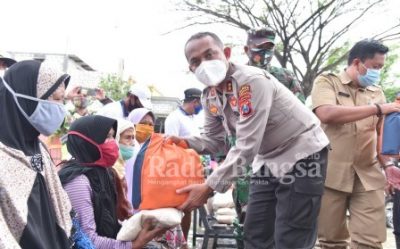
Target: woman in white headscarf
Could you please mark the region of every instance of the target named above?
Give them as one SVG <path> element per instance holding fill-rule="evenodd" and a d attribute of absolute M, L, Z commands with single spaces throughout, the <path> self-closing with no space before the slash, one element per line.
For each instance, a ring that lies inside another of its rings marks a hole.
<path fill-rule="evenodd" d="M 145 108 L 136 108 L 129 114 L 128 119 L 135 128 L 135 139 L 134 154 L 132 158 L 126 162 L 125 166 L 126 180 L 128 188 L 127 195 L 128 201 L 132 204 L 132 190 L 133 182 L 132 184 L 133 174 L 133 168 L 137 153 L 139 152 L 140 148 L 143 144 L 151 135 L 154 131 L 155 116 L 151 111 Z"/>
<path fill-rule="evenodd" d="M 127 198 L 127 191 L 128 189 L 125 176 L 125 167 L 126 161 L 132 158 L 134 154 L 135 144 L 135 130 L 134 125 L 130 122 L 126 120 L 122 119 L 117 119 L 118 126 L 116 136 L 116 141 L 119 147 L 119 157 L 117 161 L 113 166 L 116 183 L 117 191 L 117 216 L 119 220 L 124 220 L 130 217 L 133 213 L 133 209 L 130 203 Z"/>

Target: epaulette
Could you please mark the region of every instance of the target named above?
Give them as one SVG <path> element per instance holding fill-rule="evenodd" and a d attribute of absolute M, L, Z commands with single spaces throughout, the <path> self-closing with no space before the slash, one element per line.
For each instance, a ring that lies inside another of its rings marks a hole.
<path fill-rule="evenodd" d="M 382 87 L 378 85 L 374 85 L 376 84 L 366 87 L 366 89 L 374 92 L 375 91 L 382 90 Z"/>

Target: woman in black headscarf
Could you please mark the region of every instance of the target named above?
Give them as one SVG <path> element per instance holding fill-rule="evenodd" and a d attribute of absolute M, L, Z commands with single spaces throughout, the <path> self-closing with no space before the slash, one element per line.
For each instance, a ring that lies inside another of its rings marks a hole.
<path fill-rule="evenodd" d="M 147 222 L 136 240 L 131 242 L 124 242 L 115 240 L 120 227 L 117 217 L 117 193 L 114 176 L 111 170 L 119 156 L 119 149 L 115 139 L 115 132 L 117 129 L 117 121 L 103 116 L 86 116 L 75 121 L 72 125 L 68 133 L 67 148 L 73 159 L 65 163 L 59 173 L 61 181 L 70 198 L 73 208 L 77 213 L 82 230 L 87 234 L 94 244 L 96 248 L 101 249 L 112 248 L 116 249 L 123 248 L 141 248 L 148 242 L 158 235 L 164 233 L 166 229 L 151 226 L 151 223 Z"/>
<path fill-rule="evenodd" d="M 48 249 L 69 248 L 73 245 L 70 240 L 72 224 L 70 213 L 71 207 L 69 200 L 59 181 L 55 168 L 46 149 L 40 142 L 38 138 L 40 134 L 49 135 L 59 128 L 65 117 L 65 112 L 63 104 L 65 88 L 69 80 L 69 76 L 60 72 L 37 61 L 22 61 L 11 66 L 6 72 L 3 79 L 0 78 L 0 117 L 2 121 L 0 129 L 0 248 L 11 248 Z"/>

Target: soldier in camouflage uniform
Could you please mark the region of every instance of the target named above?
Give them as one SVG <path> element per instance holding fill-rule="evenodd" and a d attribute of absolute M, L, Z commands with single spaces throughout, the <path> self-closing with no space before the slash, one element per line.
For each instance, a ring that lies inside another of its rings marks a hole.
<path fill-rule="evenodd" d="M 244 48 L 245 53 L 249 56 L 249 65 L 255 66 L 263 69 L 267 71 L 275 77 L 280 82 L 284 85 L 291 91 L 304 103 L 305 99 L 301 86 L 299 82 L 291 71 L 287 69 L 270 65 L 274 52 L 275 42 L 274 44 L 275 37 L 275 33 L 272 29 L 268 28 L 260 28 L 256 29 L 251 29 L 247 32 L 248 34 L 247 44 Z"/>
<path fill-rule="evenodd" d="M 243 48 L 249 58 L 249 65 L 258 67 L 267 71 L 275 77 L 280 82 L 290 90 L 301 102 L 305 103 L 305 98 L 300 84 L 293 73 L 289 70 L 284 68 L 272 66 L 270 63 L 273 56 L 275 44 L 274 42 L 275 38 L 275 32 L 269 28 L 259 28 L 257 29 L 249 29 L 248 34 L 247 45 Z M 242 249 L 243 231 L 242 225 L 244 222 L 246 213 L 249 190 L 249 182 L 251 173 L 249 165 L 248 170 L 248 174 L 244 177 L 239 177 L 235 183 L 235 188 L 233 192 L 233 196 L 238 216 L 234 223 L 235 229 L 235 234 L 238 241 L 238 247 Z M 230 142 L 230 146 L 234 146 L 234 139 Z"/>

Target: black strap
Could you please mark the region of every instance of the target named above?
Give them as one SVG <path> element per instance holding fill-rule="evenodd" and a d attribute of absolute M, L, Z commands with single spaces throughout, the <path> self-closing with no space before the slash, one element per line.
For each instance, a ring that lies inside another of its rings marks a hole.
<path fill-rule="evenodd" d="M 383 115 L 382 110 L 379 104 L 375 103 L 375 105 L 377 108 L 377 112 L 376 116 L 379 117 L 381 117 Z"/>
<path fill-rule="evenodd" d="M 71 76 L 67 74 L 63 74 L 63 75 L 59 77 L 55 84 L 42 96 L 39 98 L 44 100 L 48 99 L 48 97 L 55 92 L 58 87 L 65 81 L 68 83 L 70 77 Z M 66 85 L 67 88 L 67 84 Z"/>

